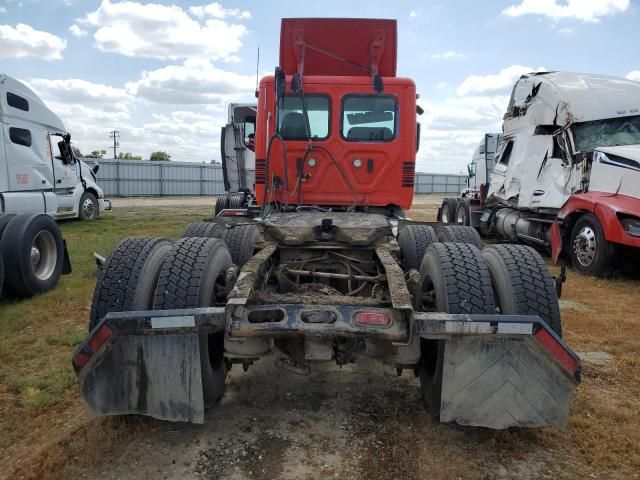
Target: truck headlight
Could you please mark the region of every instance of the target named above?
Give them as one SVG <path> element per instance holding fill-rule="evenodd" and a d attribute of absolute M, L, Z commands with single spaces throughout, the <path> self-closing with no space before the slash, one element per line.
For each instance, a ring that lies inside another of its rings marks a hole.
<path fill-rule="evenodd" d="M 631 235 L 636 237 L 640 237 L 640 218 L 635 217 L 628 215 L 619 215 L 619 219 L 622 226 L 625 231 Z"/>

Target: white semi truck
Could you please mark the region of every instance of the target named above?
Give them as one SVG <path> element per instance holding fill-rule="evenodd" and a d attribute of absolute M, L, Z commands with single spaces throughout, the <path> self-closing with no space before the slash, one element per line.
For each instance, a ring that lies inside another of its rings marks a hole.
<path fill-rule="evenodd" d="M 256 165 L 255 150 L 255 133 L 257 104 L 231 103 L 228 107 L 228 123 L 222 128 L 220 145 L 224 184 L 226 195 L 219 196 L 216 202 L 215 214 L 217 215 L 224 210 L 242 209 L 252 201 L 255 190 L 255 169 Z"/>
<path fill-rule="evenodd" d="M 458 199 L 445 199 L 439 213 L 440 221 L 473 225 L 483 234 L 548 249 L 555 262 L 562 256 L 568 257 L 575 269 L 589 275 L 605 276 L 611 273 L 618 260 L 637 256 L 640 251 L 640 82 L 607 76 L 558 72 L 524 74 L 515 84 L 503 122 L 503 134 L 493 160 L 490 149 L 474 160 L 476 176 L 485 167 L 492 168 L 488 180 L 481 181 L 477 189 L 469 189 Z M 491 143 L 497 134 L 487 134 L 481 144 Z"/>
<path fill-rule="evenodd" d="M 52 112 L 33 91 L 20 82 L 4 74 L 0 74 L 0 180 L 0 213 L 45 213 L 56 219 L 79 218 L 85 220 L 93 220 L 110 204 L 105 201 L 103 192 L 96 182 L 97 167 L 92 168 L 74 156 L 71 146 L 70 136 L 59 117 Z"/>

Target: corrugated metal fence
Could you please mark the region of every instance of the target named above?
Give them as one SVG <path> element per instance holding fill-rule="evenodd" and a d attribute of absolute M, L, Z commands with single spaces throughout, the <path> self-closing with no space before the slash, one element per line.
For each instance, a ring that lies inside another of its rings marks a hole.
<path fill-rule="evenodd" d="M 223 176 L 221 166 L 201 163 L 140 161 L 123 161 L 100 159 L 99 163 L 98 182 L 103 189 L 107 197 L 128 196 L 165 196 L 188 195 L 216 195 L 224 193 Z M 459 193 L 466 185 L 466 176 L 456 175 L 416 173 L 415 193 Z M 86 159 L 90 166 L 94 163 L 94 159 Z"/>

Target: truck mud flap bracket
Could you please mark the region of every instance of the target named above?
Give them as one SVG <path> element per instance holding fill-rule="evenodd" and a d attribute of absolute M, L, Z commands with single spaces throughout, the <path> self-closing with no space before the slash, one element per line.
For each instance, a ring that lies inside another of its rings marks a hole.
<path fill-rule="evenodd" d="M 541 318 L 533 316 L 501 315 L 456 315 L 415 313 L 414 319 L 421 337 L 444 340 L 440 420 L 465 425 L 502 429 L 512 427 L 565 426 L 568 420 L 571 395 L 580 380 L 580 360 L 547 325 Z"/>
<path fill-rule="evenodd" d="M 92 416 L 131 414 L 144 414 L 162 420 L 204 423 L 204 406 L 202 386 L 200 355 L 200 335 L 224 330 L 224 308 L 211 307 L 198 309 L 116 313 L 108 314 L 75 351 L 73 357 L 73 365 L 80 381 L 82 395 Z"/>

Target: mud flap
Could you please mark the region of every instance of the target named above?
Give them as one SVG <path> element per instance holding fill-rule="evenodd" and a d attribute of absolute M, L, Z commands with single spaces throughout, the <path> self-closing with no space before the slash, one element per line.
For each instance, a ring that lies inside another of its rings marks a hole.
<path fill-rule="evenodd" d="M 533 336 L 494 338 L 467 336 L 452 336 L 445 341 L 440 421 L 466 425 L 502 429 L 514 426 L 524 427 L 563 426 L 567 424 L 571 394 L 577 384 L 543 348 Z"/>
<path fill-rule="evenodd" d="M 183 334 L 147 335 L 124 335 L 111 345 L 80 378 L 82 393 L 92 416 L 131 414 L 143 414 L 162 420 L 204 423 L 204 408 L 201 373 L 199 338 L 197 334 Z"/>

